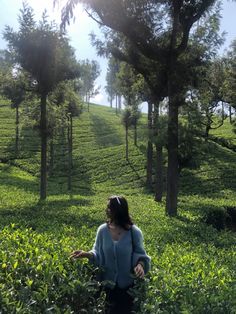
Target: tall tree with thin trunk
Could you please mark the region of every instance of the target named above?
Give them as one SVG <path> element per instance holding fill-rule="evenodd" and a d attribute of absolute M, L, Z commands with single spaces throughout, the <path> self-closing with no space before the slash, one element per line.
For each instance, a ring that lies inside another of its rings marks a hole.
<path fill-rule="evenodd" d="M 230 111 L 229 109 L 230 115 L 230 119 L 232 123 L 232 107 L 235 113 L 236 111 L 236 39 L 232 41 L 231 46 L 227 54 L 226 65 L 227 63 L 226 70 L 226 74 L 224 90 L 226 94 L 226 97 L 227 101 L 230 105 Z"/>
<path fill-rule="evenodd" d="M 141 115 L 140 113 L 139 106 L 142 102 L 140 97 L 142 86 L 143 79 L 140 74 L 135 73 L 132 67 L 128 64 L 124 62 L 120 63 L 119 71 L 116 76 L 116 89 L 119 94 L 123 96 L 124 100 L 124 105 L 131 109 L 131 124 L 134 128 L 134 145 L 137 146 L 137 129 L 138 121 Z M 121 110 L 121 107 L 118 108 Z"/>
<path fill-rule="evenodd" d="M 47 122 L 47 99 L 48 95 L 56 86 L 61 81 L 73 78 L 78 74 L 78 68 L 73 49 L 69 45 L 67 37 L 56 27 L 55 23 L 49 23 L 45 11 L 39 24 L 35 22 L 32 8 L 26 4 L 23 4 L 23 8 L 20 10 L 19 23 L 19 30 L 15 32 L 8 25 L 5 29 L 3 37 L 7 40 L 9 48 L 14 54 L 16 63 L 20 65 L 24 70 L 30 74 L 32 82 L 34 82 L 35 90 L 38 94 L 40 98 L 40 124 L 41 146 L 41 159 L 40 182 L 40 200 L 46 199 L 47 183 L 47 141 L 48 137 Z"/>
<path fill-rule="evenodd" d="M 100 74 L 100 67 L 97 61 L 94 60 L 90 61 L 87 58 L 86 60 L 82 60 L 80 63 L 81 79 L 81 86 L 80 93 L 84 98 L 85 103 L 86 101 L 88 108 L 88 112 L 89 110 L 89 105 L 91 97 L 92 97 L 96 96 L 99 92 L 99 88 L 101 87 L 96 87 L 95 83 L 97 78 Z"/>
<path fill-rule="evenodd" d="M 19 130 L 20 122 L 20 114 L 19 112 L 20 106 L 25 99 L 26 97 L 28 87 L 27 86 L 27 78 L 25 74 L 24 76 L 24 73 L 16 70 L 14 74 L 10 73 L 6 74 L 4 78 L 4 82 L 1 89 L 2 90 L 2 94 L 11 101 L 11 107 L 16 110 L 15 111 L 15 155 L 18 156 L 19 150 L 19 138 L 20 134 Z"/>
<path fill-rule="evenodd" d="M 122 122 L 125 128 L 125 142 L 126 152 L 125 156 L 127 163 L 129 160 L 129 149 L 128 132 L 130 125 L 131 127 L 132 121 L 132 112 L 131 108 L 127 106 L 123 112 L 122 113 Z"/>
<path fill-rule="evenodd" d="M 111 57 L 108 61 L 107 73 L 106 74 L 106 81 L 107 85 L 105 87 L 106 92 L 108 96 L 108 99 L 110 103 L 110 106 L 112 109 L 113 105 L 113 101 L 116 95 L 116 76 L 119 70 L 119 63 L 115 58 Z"/>
<path fill-rule="evenodd" d="M 148 101 L 148 134 L 147 153 L 147 159 L 146 178 L 146 184 L 149 189 L 153 188 L 152 187 L 152 179 L 153 161 L 153 147 L 152 138 L 154 134 L 153 133 L 153 103 L 151 99 L 149 100 Z"/>
<path fill-rule="evenodd" d="M 205 66 L 205 76 L 198 85 L 199 85 L 197 91 L 193 92 L 194 97 L 198 100 L 200 110 L 202 114 L 200 120 L 205 129 L 205 140 L 208 140 L 210 130 L 219 128 L 223 125 L 224 121 L 227 117 L 225 108 L 225 104 L 227 99 L 227 93 L 225 88 L 226 74 L 225 68 L 226 66 L 224 59 L 220 58 L 215 58 Z"/>
<path fill-rule="evenodd" d="M 169 100 L 168 139 L 168 162 L 166 211 L 168 215 L 173 216 L 177 214 L 178 178 L 178 115 L 179 107 L 183 102 L 187 88 L 190 83 L 189 70 L 189 66 L 194 63 L 194 59 L 186 61 L 186 56 L 190 56 L 189 52 L 191 49 L 190 38 L 196 29 L 195 25 L 214 4 L 217 0 L 209 0 L 187 1 L 180 0 L 162 1 L 146 1 L 100 0 L 81 0 L 81 2 L 86 4 L 89 8 L 94 19 L 101 25 L 108 27 L 118 33 L 122 33 L 132 44 L 137 50 L 150 60 L 154 60 L 163 66 L 167 81 L 167 95 Z M 73 7 L 80 1 L 76 0 L 71 0 L 67 4 L 63 11 L 63 20 L 64 24 L 69 21 L 73 13 Z M 196 61 L 200 62 L 200 53 Z"/>

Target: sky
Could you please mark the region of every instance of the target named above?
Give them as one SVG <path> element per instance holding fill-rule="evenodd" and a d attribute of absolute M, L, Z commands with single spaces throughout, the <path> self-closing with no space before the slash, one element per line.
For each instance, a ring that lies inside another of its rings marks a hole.
<path fill-rule="evenodd" d="M 75 12 L 76 19 L 67 27 L 67 32 L 71 41 L 71 46 L 75 48 L 77 59 L 80 60 L 87 59 L 92 60 L 96 60 L 99 62 L 101 70 L 101 76 L 96 80 L 97 86 L 101 86 L 99 94 L 92 101 L 99 104 L 108 105 L 107 97 L 104 90 L 106 83 L 105 81 L 107 64 L 107 59 L 96 56 L 96 50 L 90 43 L 89 35 L 92 31 L 99 35 L 99 29 L 95 21 L 88 17 L 86 12 L 83 10 L 82 6 L 78 5 Z M 0 0 L 0 49 L 6 49 L 6 42 L 2 39 L 2 35 L 5 25 L 10 25 L 13 29 L 17 29 L 18 24 L 17 17 L 19 13 L 19 10 L 22 6 L 22 0 Z M 226 31 L 226 39 L 224 45 L 219 52 L 221 54 L 226 51 L 233 39 L 236 39 L 236 2 L 232 2 L 232 0 L 222 0 L 222 10 L 221 31 Z M 60 7 L 53 7 L 53 0 L 27 0 L 28 4 L 34 9 L 36 20 L 39 20 L 46 7 L 50 20 L 54 20 L 58 23 L 60 23 Z M 58 0 L 62 5 L 67 0 Z"/>

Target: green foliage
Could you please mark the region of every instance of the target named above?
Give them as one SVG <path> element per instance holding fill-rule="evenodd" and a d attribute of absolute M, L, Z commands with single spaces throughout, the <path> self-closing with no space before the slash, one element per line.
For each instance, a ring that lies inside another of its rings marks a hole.
<path fill-rule="evenodd" d="M 180 172 L 184 168 L 198 168 L 200 165 L 201 156 L 203 155 L 205 150 L 206 150 L 207 146 L 204 142 L 201 136 L 202 132 L 202 126 L 199 120 L 199 114 L 197 108 L 192 107 L 187 105 L 186 107 L 183 107 L 183 114 L 181 117 L 179 124 L 179 148 L 178 152 L 179 168 Z"/>
<path fill-rule="evenodd" d="M 210 208 L 205 214 L 203 218 L 203 222 L 204 221 L 208 224 L 213 226 L 214 227 L 218 230 L 220 230 L 225 229 L 227 221 L 230 218 L 225 208 L 213 208 L 215 209 Z"/>
<path fill-rule="evenodd" d="M 74 51 L 70 46 L 67 37 L 61 33 L 57 26 L 53 23 L 49 23 L 45 11 L 43 14 L 41 21 L 37 24 L 34 19 L 33 9 L 26 3 L 24 3 L 19 15 L 19 32 L 13 31 L 12 27 L 6 26 L 4 33 L 4 38 L 8 43 L 9 50 L 14 57 L 14 62 L 18 64 L 31 75 L 31 80 L 35 86 L 35 90 L 39 92 L 40 95 L 47 94 L 52 91 L 59 82 L 69 79 L 74 78 L 78 75 L 78 65 L 74 55 Z"/>
<path fill-rule="evenodd" d="M 126 107 L 124 111 L 122 113 L 122 122 L 127 129 L 132 125 L 132 111 L 130 107 Z"/>
<path fill-rule="evenodd" d="M 75 162 L 72 175 L 72 193 L 67 195 L 67 178 L 62 176 L 65 169 L 65 149 L 62 135 L 56 139 L 56 152 L 58 156 L 55 167 L 55 174 L 48 180 L 48 200 L 39 204 L 37 199 L 39 159 L 38 150 L 31 151 L 33 146 L 37 148 L 38 135 L 30 128 L 24 128 L 25 138 L 21 138 L 22 152 L 21 158 L 12 160 L 7 163 L 0 163 L 0 237 L 1 246 L 0 259 L 0 298 L 1 310 L 6 313 L 43 313 L 47 311 L 54 313 L 95 313 L 101 311 L 104 300 L 104 293 L 98 300 L 96 293 L 99 287 L 93 278 L 94 269 L 86 262 L 69 260 L 70 252 L 78 248 L 89 250 L 93 243 L 97 228 L 105 219 L 106 198 L 115 193 L 125 195 L 128 199 L 131 214 L 135 222 L 143 230 L 146 250 L 152 259 L 152 268 L 144 283 L 140 282 L 131 292 L 141 304 L 141 313 L 151 314 L 162 313 L 235 313 L 236 309 L 236 257 L 235 234 L 227 229 L 220 232 L 201 221 L 207 212 L 235 206 L 235 197 L 236 181 L 234 174 L 236 170 L 236 159 L 234 152 L 211 141 L 208 150 L 204 152 L 200 161 L 199 169 L 182 169 L 180 187 L 179 216 L 175 218 L 166 218 L 164 204 L 157 204 L 153 199 L 153 195 L 147 194 L 144 188 L 145 183 L 146 139 L 144 129 L 139 146 L 135 147 L 129 136 L 129 164 L 124 160 L 125 144 L 124 128 L 119 124 L 120 116 L 116 116 L 111 108 L 91 105 L 91 111 L 74 118 L 74 157 Z M 6 158 L 10 148 L 11 136 L 14 132 L 14 114 L 7 105 L 0 107 L 1 143 L 0 149 L 1 159 Z M 139 137 L 146 124 L 146 115 L 142 116 Z M 224 136 L 223 126 L 220 135 Z M 225 133 L 229 136 L 228 128 Z"/>
<path fill-rule="evenodd" d="M 99 90 L 99 88 L 95 88 L 95 82 L 98 77 L 100 74 L 100 67 L 97 61 L 94 60 L 90 61 L 87 58 L 86 60 L 82 60 L 80 63 L 80 73 L 81 77 L 80 82 L 80 95 L 84 97 L 84 101 L 89 102 L 90 102 L 90 98 L 93 97 L 98 94 Z"/>
<path fill-rule="evenodd" d="M 66 127 L 68 123 L 68 115 L 71 115 L 71 117 L 78 117 L 82 112 L 82 101 L 78 94 L 74 90 L 73 82 L 60 82 L 57 87 L 49 96 L 49 101 L 47 110 L 48 116 L 48 131 L 49 135 L 58 133 L 61 129 Z"/>
<path fill-rule="evenodd" d="M 55 235 L 45 234 L 39 234 L 28 228 L 20 228 L 14 224 L 1 230 L 1 261 L 0 270 L 1 278 L 0 282 L 1 290 L 1 311 L 8 312 L 34 313 L 51 312 L 68 313 L 85 311 L 87 313 L 93 310 L 96 303 L 97 311 L 102 304 L 102 300 L 95 300 L 95 295 L 98 290 L 99 286 L 91 277 L 91 271 L 88 265 L 71 261 L 68 256 L 72 245 L 71 240 L 65 237 L 55 240 Z"/>
<path fill-rule="evenodd" d="M 227 100 L 236 110 L 236 104 L 235 106 L 236 100 L 236 95 L 235 91 L 236 83 L 236 40 L 233 40 L 231 46 L 230 50 L 228 52 L 226 62 L 227 66 L 226 67 L 225 75 L 226 77 L 224 86 L 225 92 L 227 96 Z"/>
<path fill-rule="evenodd" d="M 5 81 L 3 85 L 1 86 L 2 91 L 1 94 L 12 102 L 11 103 L 12 108 L 18 107 L 24 100 L 26 98 L 26 94 L 27 84 L 26 78 L 23 73 L 17 73 L 19 74 L 15 74 L 15 76 L 5 76 Z"/>
<path fill-rule="evenodd" d="M 112 108 L 112 102 L 116 95 L 118 91 L 117 90 L 117 83 L 116 85 L 117 78 L 117 74 L 119 70 L 120 64 L 120 62 L 114 58 L 112 56 L 108 61 L 108 66 L 106 76 L 106 80 L 107 84 L 105 87 L 106 92 L 108 96 L 108 99 L 110 103 L 110 104 Z"/>

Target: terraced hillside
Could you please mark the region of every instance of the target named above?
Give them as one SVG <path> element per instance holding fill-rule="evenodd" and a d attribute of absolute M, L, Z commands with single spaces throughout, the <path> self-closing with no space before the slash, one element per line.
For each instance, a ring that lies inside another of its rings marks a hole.
<path fill-rule="evenodd" d="M 133 190 L 143 188 L 145 184 L 146 146 L 147 137 L 146 122 L 147 117 L 143 115 L 138 132 L 138 145 L 134 147 L 131 130 L 129 136 L 129 163 L 125 159 L 125 131 L 121 124 L 121 116 L 115 114 L 115 110 L 106 107 L 91 105 L 90 112 L 84 111 L 80 118 L 74 118 L 73 127 L 73 163 L 72 182 L 73 194 L 92 193 L 103 190 L 103 184 L 110 188 L 111 193 L 118 190 L 122 192 L 128 189 Z M 181 174 L 180 193 L 185 194 L 216 195 L 220 192 L 231 196 L 230 190 L 236 188 L 235 175 L 235 152 L 219 144 L 210 141 L 208 154 L 202 155 L 201 165 L 200 169 L 192 170 L 185 169 Z M 7 104 L 0 107 L 0 130 L 1 134 L 0 149 L 0 160 L 5 161 L 37 177 L 40 169 L 40 140 L 37 130 L 27 127 L 20 127 L 20 152 L 18 158 L 15 158 L 14 151 L 15 136 L 14 111 Z M 62 193 L 67 193 L 67 155 L 66 133 L 62 131 L 54 141 L 54 170 L 49 177 L 49 194 Z M 234 144 L 235 134 L 232 130 L 232 126 L 226 121 L 224 126 L 213 133 L 214 137 L 220 140 L 229 140 Z"/>
<path fill-rule="evenodd" d="M 79 118 L 75 118 L 73 130 L 74 137 L 73 152 L 72 194 L 67 192 L 67 153 L 65 137 L 62 132 L 55 142 L 55 158 L 54 171 L 49 177 L 47 202 L 38 203 L 39 141 L 37 131 L 29 128 L 21 128 L 20 154 L 16 159 L 14 155 L 14 111 L 6 105 L 0 107 L 0 214 L 0 240 L 1 244 L 0 259 L 0 312 L 7 313 L 97 313 L 101 310 L 103 299 L 93 299 L 97 288 L 92 278 L 91 269 L 87 263 L 78 261 L 73 263 L 67 259 L 70 253 L 75 248 L 90 249 L 98 226 L 106 219 L 105 215 L 106 199 L 111 193 L 123 194 L 127 197 L 135 223 L 143 230 L 147 252 L 152 258 L 152 269 L 146 280 L 147 290 L 144 298 L 142 282 L 134 292 L 142 301 L 142 313 L 236 313 L 236 246 L 235 233 L 229 230 L 218 231 L 202 222 L 202 217 L 206 211 L 236 206 L 236 152 L 211 141 L 208 152 L 203 155 L 199 169 L 185 169 L 181 174 L 179 208 L 179 217 L 171 219 L 165 216 L 164 202 L 157 204 L 153 199 L 153 195 L 145 190 L 146 117 L 142 117 L 137 148 L 133 144 L 132 131 L 129 138 L 130 150 L 129 163 L 125 159 L 125 134 L 119 118 L 112 109 L 102 106 L 90 105 L 90 112 L 84 112 Z"/>
<path fill-rule="evenodd" d="M 80 118 L 74 119 L 73 126 L 73 180 L 73 192 L 76 193 L 82 190 L 91 191 L 95 189 L 99 189 L 100 184 L 106 182 L 112 188 L 118 186 L 122 189 L 139 187 L 143 185 L 145 173 L 145 147 L 142 141 L 136 148 L 133 144 L 130 137 L 129 164 L 125 159 L 125 133 L 120 121 L 120 116 L 115 116 L 115 111 L 105 107 L 95 106 L 91 105 L 90 113 L 84 112 Z M 40 158 L 39 147 L 40 143 L 37 131 L 27 128 L 21 130 L 19 158 L 14 158 L 14 112 L 8 107 L 0 107 L 1 111 L 2 138 L 0 150 L 0 159 L 5 160 L 9 159 L 11 164 L 15 165 L 28 172 L 34 175 L 38 175 Z M 51 184 L 57 182 L 58 186 L 57 192 L 66 192 L 66 177 L 67 157 L 66 134 L 60 134 L 55 142 L 55 162 L 53 176 L 49 177 L 49 194 L 51 189 Z M 141 127 L 143 137 L 144 123 Z"/>

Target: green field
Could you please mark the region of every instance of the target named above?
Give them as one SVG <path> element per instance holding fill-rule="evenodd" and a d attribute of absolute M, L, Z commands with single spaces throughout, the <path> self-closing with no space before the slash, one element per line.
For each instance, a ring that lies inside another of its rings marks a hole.
<path fill-rule="evenodd" d="M 93 268 L 85 261 L 72 261 L 68 258 L 71 251 L 77 248 L 90 249 L 93 243 L 97 227 L 105 220 L 106 199 L 112 194 L 121 194 L 127 197 L 132 216 L 136 224 L 143 230 L 146 250 L 152 259 L 152 268 L 144 283 L 139 282 L 134 293 L 142 299 L 142 313 L 236 313 L 236 233 L 229 230 L 218 231 L 214 228 L 205 224 L 202 220 L 207 211 L 236 206 L 236 153 L 210 140 L 208 152 L 201 155 L 200 169 L 183 169 L 180 180 L 179 215 L 175 218 L 165 217 L 165 202 L 159 204 L 154 201 L 153 194 L 145 189 L 146 143 L 146 117 L 142 116 L 142 121 L 138 131 L 138 145 L 134 147 L 132 130 L 129 136 L 129 164 L 125 159 L 125 132 L 120 122 L 120 116 L 115 114 L 115 110 L 102 106 L 90 105 L 90 112 L 85 112 L 78 118 L 74 118 L 72 190 L 69 194 L 67 190 L 67 155 L 65 138 L 60 134 L 55 141 L 55 162 L 53 174 L 48 177 L 48 197 L 45 203 L 38 203 L 40 153 L 39 148 L 40 142 L 37 131 L 21 125 L 20 154 L 16 159 L 14 155 L 14 112 L 7 104 L 0 106 L 0 183 L 0 241 L 1 245 L 0 258 L 0 313 L 101 313 L 103 296 L 96 300 L 96 292 L 98 285 L 93 279 Z M 228 123 L 213 135 L 236 141 Z M 146 296 L 143 295 L 143 285 L 146 285 Z"/>

